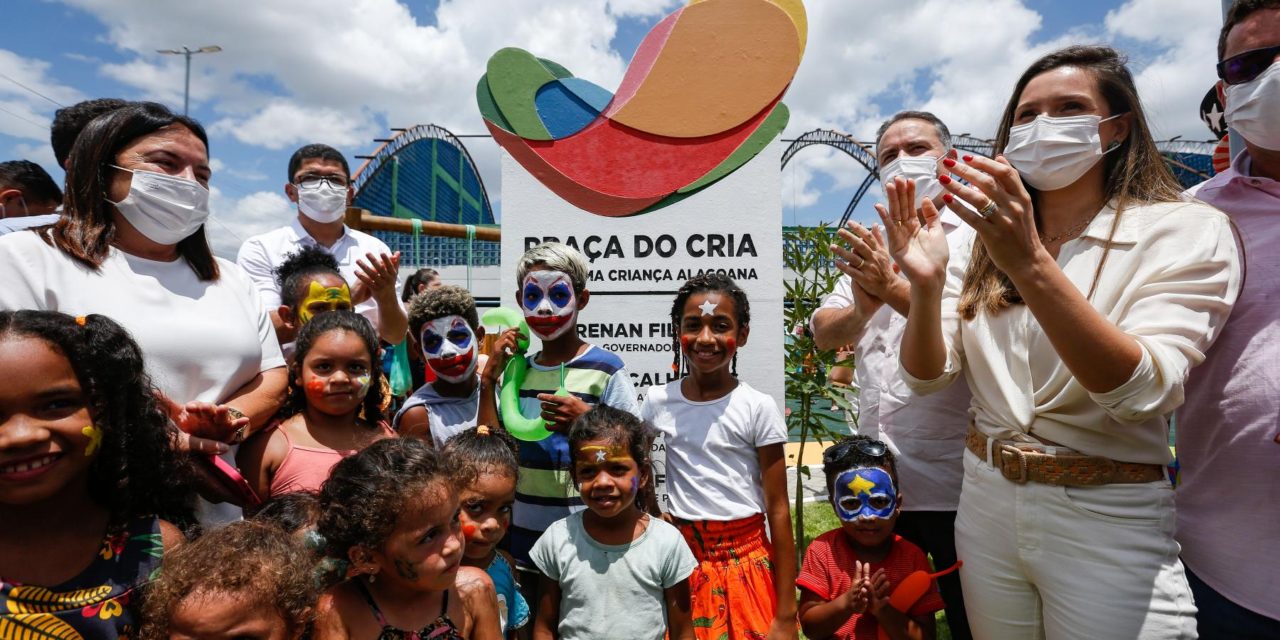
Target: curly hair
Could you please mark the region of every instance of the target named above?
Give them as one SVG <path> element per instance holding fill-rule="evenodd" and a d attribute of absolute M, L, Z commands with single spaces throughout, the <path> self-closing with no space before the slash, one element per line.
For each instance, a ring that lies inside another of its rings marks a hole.
<path fill-rule="evenodd" d="M 398 524 L 398 516 L 414 498 L 424 496 L 433 485 L 446 490 L 440 495 L 453 496 L 473 481 L 468 469 L 460 467 L 448 457 L 417 438 L 391 438 L 378 441 L 335 465 L 328 480 L 322 486 L 320 492 L 321 518 L 317 529 L 326 541 L 328 555 L 345 561 L 353 547 L 360 546 L 369 549 L 378 549 L 386 541 Z"/>
<path fill-rule="evenodd" d="M 378 429 L 378 423 L 385 419 L 382 407 L 384 377 L 379 372 L 379 343 L 377 335 L 368 320 L 359 314 L 349 311 L 334 311 L 315 316 L 312 321 L 303 326 L 297 337 L 293 364 L 289 367 L 289 392 L 281 416 L 288 417 L 302 412 L 306 406 L 306 395 L 301 383 L 301 372 L 306 356 L 319 338 L 332 331 L 347 331 L 359 337 L 367 349 L 371 364 L 370 382 L 358 416 L 371 429 Z"/>
<path fill-rule="evenodd" d="M 264 504 L 252 517 L 252 521 L 271 524 L 291 534 L 314 527 L 321 514 L 318 495 L 310 491 L 295 491 L 274 497 Z"/>
<path fill-rule="evenodd" d="M 480 323 L 474 299 L 469 291 L 461 287 L 446 285 L 427 290 L 410 298 L 408 313 L 410 330 L 415 337 L 419 336 L 424 325 L 438 318 L 454 315 L 462 317 L 468 324 L 473 332 L 478 330 Z"/>
<path fill-rule="evenodd" d="M 449 439 L 442 449 L 442 453 L 462 467 L 471 469 L 475 475 L 496 473 L 518 478 L 518 442 L 504 429 L 482 425 L 465 430 Z"/>
<path fill-rule="evenodd" d="M 342 279 L 337 260 L 328 252 L 317 246 L 306 246 L 286 256 L 282 263 L 275 270 L 275 278 L 280 290 L 281 303 L 295 310 L 297 305 L 304 297 L 303 286 L 312 277 L 319 274 L 330 274 Z"/>
<path fill-rule="evenodd" d="M 590 410 L 577 418 L 571 425 L 567 435 L 576 485 L 577 451 L 583 443 L 593 441 L 605 441 L 611 444 L 625 446 L 641 472 L 651 474 L 651 450 L 656 431 L 652 426 L 628 412 L 605 405 L 597 405 Z M 636 498 L 636 505 L 642 505 L 646 496 L 647 487 L 642 487 Z"/>
<path fill-rule="evenodd" d="M 272 525 L 251 521 L 239 521 L 227 525 L 165 554 L 164 564 L 157 579 L 148 586 L 144 596 L 140 637 L 145 640 L 164 640 L 170 637 L 170 620 L 176 608 L 185 600 L 223 597 L 239 599 L 246 610 L 255 606 L 270 605 L 284 620 L 291 637 L 297 637 L 309 624 L 318 595 L 318 587 L 312 575 L 313 560 L 303 546 L 288 533 Z"/>
<path fill-rule="evenodd" d="M 0 342 L 23 337 L 39 338 L 68 360 L 84 393 L 94 425 L 103 432 L 99 449 L 89 467 L 88 490 L 92 500 L 109 511 L 114 521 L 124 521 L 136 517 L 154 515 L 190 532 L 198 527 L 194 515 L 195 495 L 191 461 L 175 451 L 175 430 L 158 402 L 157 391 L 145 371 L 142 351 L 126 330 L 109 317 L 93 314 L 83 317 L 83 325 L 70 315 L 51 311 L 0 311 Z"/>
<path fill-rule="evenodd" d="M 877 467 L 884 468 L 896 482 L 897 478 L 896 458 L 890 449 L 884 443 L 863 435 L 853 435 L 842 438 L 823 452 L 823 470 L 826 480 L 829 495 L 833 495 L 834 482 L 839 473 L 854 467 Z M 884 455 L 874 456 L 861 450 L 867 445 L 861 443 L 871 443 L 884 446 Z"/>
<path fill-rule="evenodd" d="M 750 326 L 750 305 L 745 291 L 729 276 L 713 272 L 705 272 L 690 279 L 680 287 L 673 302 L 670 315 L 673 328 L 672 341 L 673 361 L 672 368 L 677 378 L 682 376 L 683 355 L 680 343 L 680 331 L 683 312 L 688 300 L 694 293 L 717 292 L 729 295 L 734 301 L 736 320 L 739 327 Z M 736 376 L 737 353 L 735 351 L 731 365 L 731 373 Z"/>

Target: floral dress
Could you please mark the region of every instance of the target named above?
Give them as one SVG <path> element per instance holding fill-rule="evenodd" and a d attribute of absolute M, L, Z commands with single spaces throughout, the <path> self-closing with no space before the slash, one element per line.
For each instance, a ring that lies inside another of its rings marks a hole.
<path fill-rule="evenodd" d="M 48 587 L 22 584 L 0 577 L 0 640 L 66 640 L 127 638 L 137 629 L 137 620 L 133 608 L 138 597 L 137 588 L 149 581 L 159 568 L 163 549 L 158 518 L 141 516 L 127 523 L 109 526 L 99 551 L 89 566 L 77 576 L 59 585 Z"/>

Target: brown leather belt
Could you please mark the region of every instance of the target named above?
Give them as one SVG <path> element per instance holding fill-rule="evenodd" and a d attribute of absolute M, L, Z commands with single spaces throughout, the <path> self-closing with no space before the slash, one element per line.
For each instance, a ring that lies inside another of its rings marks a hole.
<path fill-rule="evenodd" d="M 1080 454 L 1055 454 L 1020 448 L 1016 444 L 995 439 L 992 443 L 990 464 L 1001 472 L 1005 478 L 1019 484 L 1030 482 L 1059 486 L 1096 486 L 1119 483 L 1128 484 L 1153 482 L 1164 478 L 1165 470 L 1161 465 L 1123 462 L 1115 461 L 1107 458 Z M 988 437 L 978 431 L 971 424 L 966 440 L 966 447 L 980 459 L 986 461 Z"/>

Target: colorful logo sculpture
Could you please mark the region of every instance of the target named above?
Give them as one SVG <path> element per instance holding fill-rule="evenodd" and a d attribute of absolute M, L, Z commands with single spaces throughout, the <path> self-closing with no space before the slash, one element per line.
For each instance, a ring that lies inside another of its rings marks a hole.
<path fill-rule="evenodd" d="M 512 47 L 494 53 L 477 87 L 477 104 L 494 139 L 544 185 L 573 205 L 601 216 L 616 217 L 647 212 L 677 202 L 733 172 L 761 151 L 786 126 L 790 112 L 780 101 L 800 62 L 806 40 L 807 24 L 802 0 L 695 0 L 663 19 L 644 37 L 615 94 L 575 76 L 561 65 Z"/>

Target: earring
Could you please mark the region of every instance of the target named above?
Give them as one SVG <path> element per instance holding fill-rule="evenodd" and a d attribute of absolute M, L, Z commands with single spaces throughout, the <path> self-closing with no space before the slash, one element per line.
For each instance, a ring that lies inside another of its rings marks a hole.
<path fill-rule="evenodd" d="M 376 580 L 376 574 L 370 574 L 369 576 L 369 580 L 368 580 L 371 584 L 375 582 Z"/>

